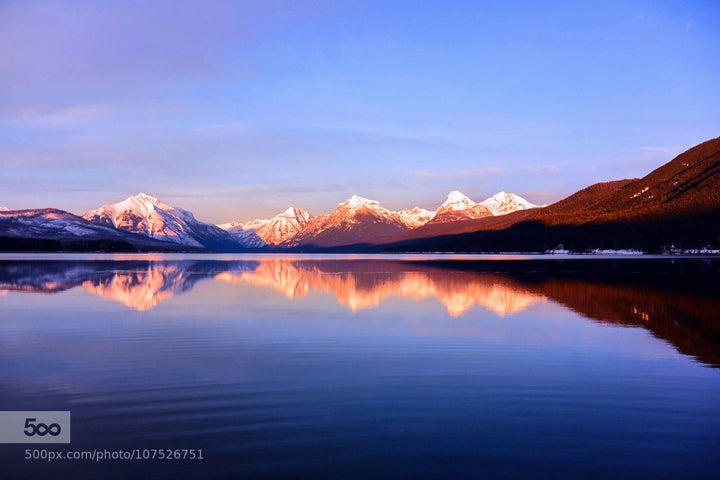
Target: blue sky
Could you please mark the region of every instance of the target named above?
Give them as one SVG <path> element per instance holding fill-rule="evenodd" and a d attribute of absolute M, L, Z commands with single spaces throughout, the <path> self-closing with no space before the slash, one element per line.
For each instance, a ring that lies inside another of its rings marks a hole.
<path fill-rule="evenodd" d="M 501 190 L 515 192 L 536 203 L 550 203 L 594 182 L 645 175 L 690 146 L 720 135 L 720 4 L 714 1 L 587 2 L 307 1 L 82 1 L 72 2 L 0 1 L 0 204 L 14 209 L 53 206 L 79 213 L 142 191 L 194 212 L 202 221 L 217 222 L 272 216 L 290 206 L 303 206 L 315 214 L 328 212 L 352 193 L 375 199 L 392 209 L 416 205 L 434 209 L 450 190 L 458 189 L 478 201 Z"/>

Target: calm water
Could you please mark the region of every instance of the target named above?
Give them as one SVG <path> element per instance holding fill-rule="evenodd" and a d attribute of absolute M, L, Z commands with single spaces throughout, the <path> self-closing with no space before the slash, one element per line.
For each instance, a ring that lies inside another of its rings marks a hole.
<path fill-rule="evenodd" d="M 381 258 L 229 256 L 146 256 L 136 257 L 50 256 L 26 258 L 0 256 L 0 410 L 71 410 L 72 445 L 0 445 L 0 478 L 573 478 L 720 478 L 720 261 L 684 259 L 467 259 L 448 257 Z M 203 461 L 111 461 L 105 462 L 24 460 L 25 448 L 45 448 L 56 451 L 103 449 L 202 449 Z"/>

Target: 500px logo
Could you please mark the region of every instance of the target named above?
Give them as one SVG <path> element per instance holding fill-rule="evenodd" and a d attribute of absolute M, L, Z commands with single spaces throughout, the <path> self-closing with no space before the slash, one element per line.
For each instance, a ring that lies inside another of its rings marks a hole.
<path fill-rule="evenodd" d="M 33 422 L 37 422 L 36 418 L 25 418 L 25 427 L 24 431 L 25 435 L 30 436 L 38 435 L 43 436 L 49 434 L 53 436 L 57 436 L 62 432 L 61 426 L 57 423 L 53 423 L 49 425 L 42 423 L 34 424 Z"/>
<path fill-rule="evenodd" d="M 71 443 L 71 416 L 69 411 L 0 411 L 0 443 L 32 443 L 36 444 L 43 443 Z"/>

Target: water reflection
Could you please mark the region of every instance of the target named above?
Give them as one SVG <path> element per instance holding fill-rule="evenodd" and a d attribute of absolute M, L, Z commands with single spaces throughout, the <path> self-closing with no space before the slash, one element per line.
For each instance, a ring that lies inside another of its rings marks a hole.
<path fill-rule="evenodd" d="M 213 278 L 217 281 L 270 288 L 290 299 L 303 297 L 312 291 L 331 292 L 339 303 L 354 311 L 377 307 L 383 302 L 393 297 L 417 301 L 428 298 L 438 299 L 445 307 L 449 315 L 457 318 L 475 306 L 480 306 L 500 316 L 517 313 L 544 299 L 544 295 L 530 292 L 506 276 L 488 273 L 453 271 L 416 266 L 406 272 L 407 265 L 401 262 L 365 261 L 301 261 L 264 259 L 260 261 L 98 262 L 48 262 L 44 264 L 29 262 L 0 267 L 0 291 L 6 292 L 10 290 L 51 293 L 66 290 L 81 285 L 86 291 L 118 302 L 132 309 L 143 311 L 153 308 L 176 295 L 190 291 L 197 281 Z"/>
<path fill-rule="evenodd" d="M 215 281 L 277 291 L 289 299 L 305 298 L 312 292 L 326 292 L 332 294 L 340 304 L 353 311 L 376 308 L 393 298 L 409 301 L 438 300 L 452 317 L 460 317 L 476 306 L 500 316 L 512 315 L 548 299 L 563 305 L 590 319 L 611 324 L 642 327 L 671 342 L 682 352 L 692 355 L 713 366 L 720 366 L 720 321 L 716 314 L 720 309 L 720 301 L 714 290 L 720 276 L 717 262 L 624 261 L 618 262 L 603 261 L 541 262 L 534 261 L 468 262 L 367 260 L 304 260 L 281 258 L 263 258 L 256 260 L 233 260 L 33 261 L 0 261 L 0 298 L 12 291 L 55 293 L 79 287 L 90 293 L 140 311 L 152 309 L 174 297 L 189 291 L 200 281 Z"/>
<path fill-rule="evenodd" d="M 134 261 L 91 261 L 34 261 L 0 262 L 0 292 L 16 291 L 42 293 L 56 293 L 80 286 L 89 292 L 104 298 L 116 301 L 132 309 L 140 311 L 148 310 L 175 296 L 191 290 L 198 281 L 214 277 L 220 273 L 230 271 L 239 273 L 246 269 L 254 270 L 258 264 L 253 261 L 233 262 L 211 261 L 158 261 L 154 260 Z"/>
<path fill-rule="evenodd" d="M 224 272 L 216 276 L 216 280 L 234 283 L 245 283 L 259 287 L 269 287 L 292 299 L 305 296 L 311 291 L 331 292 L 341 304 L 354 311 L 377 307 L 383 302 L 393 297 L 417 301 L 428 298 L 435 298 L 444 305 L 449 315 L 457 318 L 475 306 L 480 306 L 500 316 L 520 312 L 545 297 L 529 292 L 500 275 L 471 272 L 456 272 L 438 269 L 407 271 L 390 262 L 374 262 L 364 265 L 361 270 L 347 270 L 358 263 L 340 264 L 325 262 L 302 262 L 265 260 L 254 270 L 240 273 Z"/>

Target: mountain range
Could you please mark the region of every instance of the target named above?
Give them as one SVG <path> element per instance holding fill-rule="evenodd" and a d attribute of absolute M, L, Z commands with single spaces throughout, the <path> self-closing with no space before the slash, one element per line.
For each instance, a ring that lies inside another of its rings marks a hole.
<path fill-rule="evenodd" d="M 694 147 L 642 178 L 620 180 L 592 185 L 552 205 L 538 206 L 515 194 L 502 192 L 477 203 L 458 191 L 450 192 L 444 202 L 432 211 L 416 207 L 391 212 L 377 201 L 355 195 L 341 203 L 330 213 L 314 216 L 304 209 L 291 207 L 272 218 L 212 225 L 199 220 L 189 211 L 168 205 L 152 196 L 141 193 L 114 204 L 107 204 L 79 216 L 58 209 L 10 210 L 0 206 L 0 251 L 192 251 L 239 252 L 252 251 L 499 252 L 540 252 L 556 249 L 582 250 L 631 248 L 646 251 L 660 251 L 675 248 L 701 248 L 720 244 L 720 137 Z"/>
<path fill-rule="evenodd" d="M 600 183 L 589 186 L 564 199 L 543 208 L 513 212 L 506 215 L 456 222 L 441 229 L 431 229 L 427 225 L 410 232 L 394 244 L 385 246 L 384 251 L 527 252 L 545 251 L 560 248 L 576 251 L 599 249 L 633 249 L 649 252 L 661 252 L 676 249 L 683 250 L 712 249 L 717 250 L 720 245 L 720 137 L 705 142 L 688 150 L 644 177 Z"/>
<path fill-rule="evenodd" d="M 116 251 L 210 251 L 233 252 L 299 248 L 335 248 L 360 244 L 377 245 L 398 239 L 404 234 L 429 223 L 447 223 L 452 221 L 473 219 L 537 207 L 521 197 L 502 192 L 478 204 L 458 191 L 453 191 L 436 211 L 429 211 L 418 207 L 391 212 L 378 202 L 355 195 L 340 204 L 330 214 L 314 216 L 302 208 L 290 208 L 270 219 L 256 219 L 243 223 L 235 221 L 214 225 L 199 221 L 190 211 L 168 205 L 148 194 L 140 193 L 117 203 L 104 205 L 79 216 L 58 209 L 22 210 L 0 210 L 0 248 L 7 250 L 81 250 Z"/>
<path fill-rule="evenodd" d="M 378 202 L 356 195 L 338 205 L 334 211 L 326 215 L 313 216 L 301 208 L 290 208 L 271 219 L 257 219 L 244 223 L 234 221 L 217 226 L 235 235 L 241 243 L 249 247 L 270 247 L 289 248 L 306 246 L 321 247 L 334 247 L 357 244 L 377 245 L 397 239 L 403 234 L 429 223 L 445 223 L 460 220 L 466 220 L 504 214 L 537 207 L 518 195 L 502 192 L 479 203 L 473 201 L 459 191 L 452 191 L 436 210 L 432 211 L 416 207 L 391 212 Z"/>

